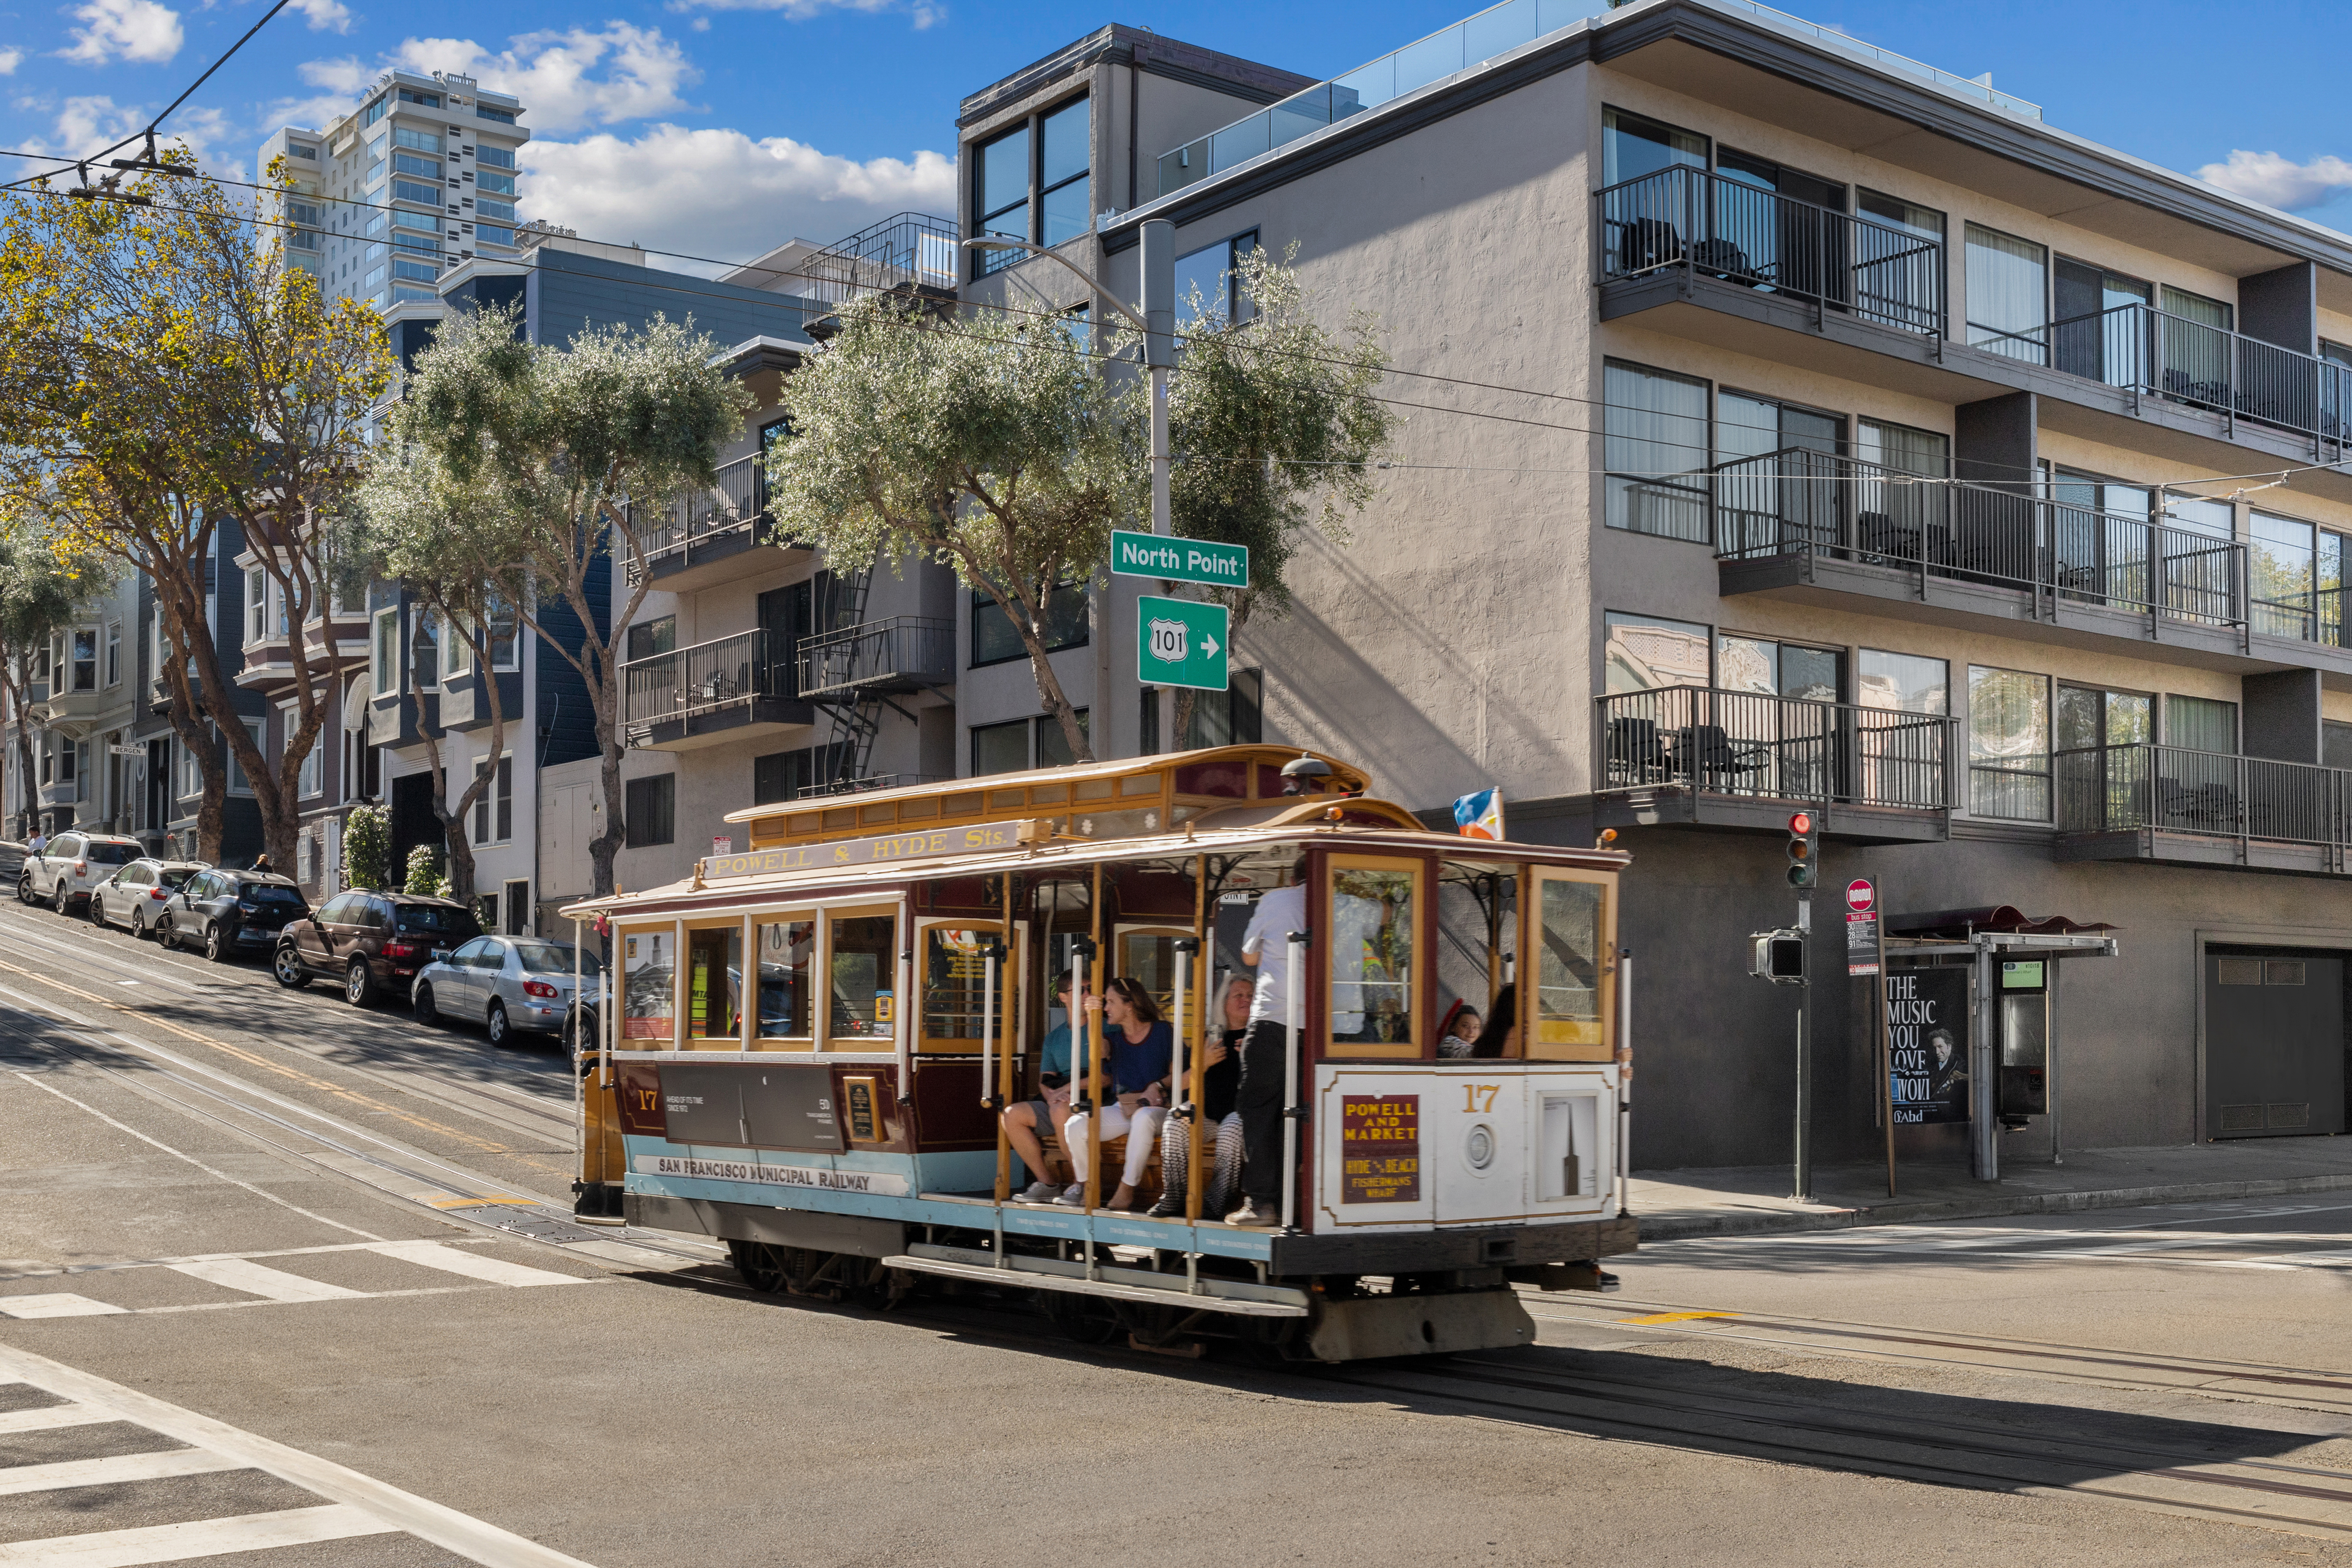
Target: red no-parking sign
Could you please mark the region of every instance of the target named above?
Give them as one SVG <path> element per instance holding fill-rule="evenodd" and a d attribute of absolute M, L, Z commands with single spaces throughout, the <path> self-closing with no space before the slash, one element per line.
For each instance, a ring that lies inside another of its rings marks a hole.
<path fill-rule="evenodd" d="M 1879 918 L 1875 909 L 1875 889 L 1868 879 L 1856 879 L 1846 886 L 1848 968 L 1849 977 L 1878 974 L 1881 969 Z"/>
<path fill-rule="evenodd" d="M 1872 883 L 1865 879 L 1857 879 L 1847 885 L 1845 894 L 1848 909 L 1854 913 L 1869 913 L 1874 906 L 1875 891 Z"/>

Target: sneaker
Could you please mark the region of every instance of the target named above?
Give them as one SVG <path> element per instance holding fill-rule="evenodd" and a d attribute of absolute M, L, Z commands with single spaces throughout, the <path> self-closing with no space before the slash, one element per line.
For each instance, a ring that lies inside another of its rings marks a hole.
<path fill-rule="evenodd" d="M 1281 1225 L 1278 1205 L 1269 1203 L 1261 1205 L 1257 1200 L 1245 1198 L 1241 1207 L 1226 1217 L 1226 1223 L 1234 1226 L 1272 1228 Z"/>
<path fill-rule="evenodd" d="M 1044 1205 L 1052 1203 L 1061 1190 L 1058 1185 L 1048 1181 L 1037 1180 L 1013 1196 L 1011 1201 L 1033 1205 Z"/>
<path fill-rule="evenodd" d="M 1083 1184 L 1072 1184 L 1050 1201 L 1056 1205 L 1083 1209 L 1086 1205 Z"/>
<path fill-rule="evenodd" d="M 1180 1193 L 1164 1195 L 1147 1211 L 1146 1217 L 1156 1219 L 1181 1219 L 1184 1216 L 1186 1205 L 1184 1194 Z"/>

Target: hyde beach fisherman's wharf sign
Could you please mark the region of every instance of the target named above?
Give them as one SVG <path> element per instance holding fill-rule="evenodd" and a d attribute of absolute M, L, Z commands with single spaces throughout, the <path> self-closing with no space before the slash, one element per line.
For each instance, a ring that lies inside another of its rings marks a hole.
<path fill-rule="evenodd" d="M 1017 848 L 1032 827 L 1027 821 L 1015 820 L 751 851 L 742 854 L 711 855 L 699 863 L 705 881 L 772 875 L 795 871 L 853 868 L 899 861 L 924 859 Z"/>

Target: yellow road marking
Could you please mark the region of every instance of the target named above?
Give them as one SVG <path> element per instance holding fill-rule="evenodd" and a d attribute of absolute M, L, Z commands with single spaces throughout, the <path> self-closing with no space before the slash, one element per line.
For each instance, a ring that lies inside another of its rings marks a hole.
<path fill-rule="evenodd" d="M 481 1152 L 499 1154 L 557 1174 L 566 1174 L 568 1170 L 537 1160 L 503 1145 L 488 1142 L 468 1134 L 256 1055 L 251 1052 L 194 1032 L 157 1016 L 143 1008 L 128 1005 L 2 962 L 0 969 L 110 1010 L 131 1015 L 184 1039 L 214 1048 L 251 1065 L 279 1075 L 321 1093 L 361 1104 L 424 1130 L 438 1132 Z"/>
<path fill-rule="evenodd" d="M 1657 1313 L 1644 1316 L 1618 1320 L 1621 1323 L 1633 1325 L 1651 1325 L 1710 1319 L 1732 1319 L 1740 1315 L 1733 1312 L 1692 1310 Z"/>

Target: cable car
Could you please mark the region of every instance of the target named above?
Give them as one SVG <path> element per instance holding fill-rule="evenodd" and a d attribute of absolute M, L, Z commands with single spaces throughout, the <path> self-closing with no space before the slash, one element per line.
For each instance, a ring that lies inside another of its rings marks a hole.
<path fill-rule="evenodd" d="M 759 806 L 736 813 L 751 848 L 700 860 L 688 881 L 572 904 L 563 914 L 607 931 L 611 994 L 583 1053 L 581 1213 L 724 1240 L 745 1279 L 764 1289 L 889 1301 L 921 1285 L 1032 1292 L 1074 1336 L 1195 1353 L 1210 1339 L 1243 1340 L 1301 1360 L 1336 1361 L 1528 1344 L 1535 1329 L 1514 1288 L 1608 1289 L 1601 1262 L 1636 1245 L 1626 1201 L 1629 989 L 1615 936 L 1622 853 L 1490 841 L 1431 831 L 1337 757 L 1249 744 Z M 1238 1048 L 1257 1078 L 1240 1115 L 1257 1151 L 1245 1183 L 1279 1197 L 1244 1225 L 1206 1206 L 1216 1177 L 1212 1060 Z M 1129 1140 L 1183 1126 L 1189 1159 L 1151 1149 L 1131 1208 L 1111 1208 L 1125 1171 L 1119 1073 L 1155 1071 Z M 1277 963 L 1283 1000 L 1244 1047 L 1228 1028 Z M 1015 1152 L 1006 1108 L 1031 1103 L 1040 1171 Z M 1438 1036 L 1459 1005 L 1486 1021 L 1475 1044 Z M 1075 1076 L 1055 1090 L 1042 1056 L 1057 1029 Z"/>

